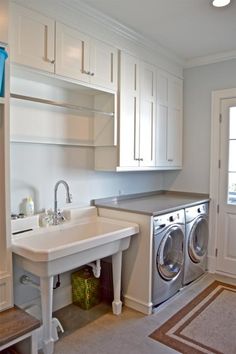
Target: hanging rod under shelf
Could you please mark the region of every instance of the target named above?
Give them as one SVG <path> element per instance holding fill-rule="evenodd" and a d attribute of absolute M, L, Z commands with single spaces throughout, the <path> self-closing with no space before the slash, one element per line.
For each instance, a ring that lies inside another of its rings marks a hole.
<path fill-rule="evenodd" d="M 101 111 L 96 109 L 70 104 L 63 102 L 56 101 L 50 100 L 34 97 L 11 93 L 10 96 L 12 98 L 23 100 L 25 100 L 40 103 L 50 105 L 61 107 L 74 110 L 85 111 L 98 114 L 107 116 L 112 117 L 114 117 L 114 112 L 109 112 Z"/>

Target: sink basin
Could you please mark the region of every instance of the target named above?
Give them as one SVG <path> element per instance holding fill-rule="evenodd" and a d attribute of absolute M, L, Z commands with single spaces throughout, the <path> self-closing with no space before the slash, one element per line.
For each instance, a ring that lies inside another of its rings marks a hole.
<path fill-rule="evenodd" d="M 76 222 L 62 224 L 44 229 L 42 228 L 35 231 L 25 233 L 14 237 L 12 241 L 12 251 L 19 255 L 35 262 L 41 262 L 50 261 L 73 254 L 80 252 L 124 238 L 138 232 L 138 225 L 122 221 L 109 219 L 97 216 L 93 216 Z"/>

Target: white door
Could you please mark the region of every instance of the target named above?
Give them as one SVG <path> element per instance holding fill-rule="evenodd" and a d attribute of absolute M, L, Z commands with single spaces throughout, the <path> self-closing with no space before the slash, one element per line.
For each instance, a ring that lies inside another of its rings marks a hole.
<path fill-rule="evenodd" d="M 236 98 L 226 99 L 222 100 L 221 109 L 220 140 L 220 147 L 219 192 L 219 207 L 218 224 L 217 247 L 218 251 L 217 262 L 217 270 L 229 273 L 236 275 Z"/>
<path fill-rule="evenodd" d="M 107 44 L 97 40 L 91 38 L 90 53 L 90 69 L 91 83 L 98 85 L 104 88 L 112 89 L 117 90 L 117 58 L 118 52 L 117 54 L 117 49 Z"/>
<path fill-rule="evenodd" d="M 11 12 L 11 29 L 10 33 L 11 61 L 38 69 L 50 72 L 54 72 L 54 31 L 55 21 L 38 13 L 12 3 Z"/>
<path fill-rule="evenodd" d="M 155 128 L 156 106 L 156 68 L 150 64 L 142 63 L 140 66 L 140 130 L 140 166 L 155 166 Z"/>
<path fill-rule="evenodd" d="M 90 44 L 89 43 L 90 39 L 84 34 L 61 23 L 56 22 L 56 27 L 56 69 L 55 67 L 56 74 L 68 77 L 73 79 L 80 80 L 84 82 L 90 82 L 90 70 L 89 65 L 90 56 L 89 52 L 90 48 L 89 49 Z"/>

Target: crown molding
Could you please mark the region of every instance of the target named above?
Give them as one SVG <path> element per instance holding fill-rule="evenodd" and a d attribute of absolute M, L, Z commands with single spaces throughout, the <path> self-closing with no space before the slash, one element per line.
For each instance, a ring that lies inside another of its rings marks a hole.
<path fill-rule="evenodd" d="M 236 58 L 236 50 L 233 51 L 218 53 L 211 55 L 199 57 L 188 60 L 186 60 L 184 67 L 185 68 L 191 68 L 204 65 L 213 64 L 229 60 L 231 60 Z"/>
<path fill-rule="evenodd" d="M 86 4 L 81 2 L 80 0 L 61 0 L 61 4 L 70 10 L 73 9 L 87 16 L 91 19 L 98 24 L 105 26 L 108 30 L 112 31 L 117 34 L 126 39 L 144 47 L 150 49 L 160 55 L 162 55 L 171 60 L 177 64 L 183 67 L 185 63 L 184 59 L 176 55 L 175 53 L 156 42 L 151 40 L 114 19 L 97 10 Z"/>

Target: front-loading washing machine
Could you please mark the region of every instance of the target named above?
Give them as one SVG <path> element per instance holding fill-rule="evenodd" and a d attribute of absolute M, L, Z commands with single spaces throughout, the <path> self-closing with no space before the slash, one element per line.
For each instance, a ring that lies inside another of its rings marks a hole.
<path fill-rule="evenodd" d="M 207 255 L 208 237 L 209 233 L 208 228 L 208 203 L 203 203 L 203 204 L 191 207 L 185 209 L 185 221 L 186 225 L 185 232 L 185 248 L 184 250 L 185 254 L 184 271 L 183 284 L 185 285 L 193 281 L 202 275 L 206 271 L 207 259 Z"/>
<path fill-rule="evenodd" d="M 152 300 L 153 306 L 156 306 L 163 302 L 175 294 L 182 286 L 183 276 L 184 254 L 185 224 L 185 218 L 184 211 L 182 208 L 181 210 L 158 216 L 154 218 L 153 263 L 152 294 Z"/>

